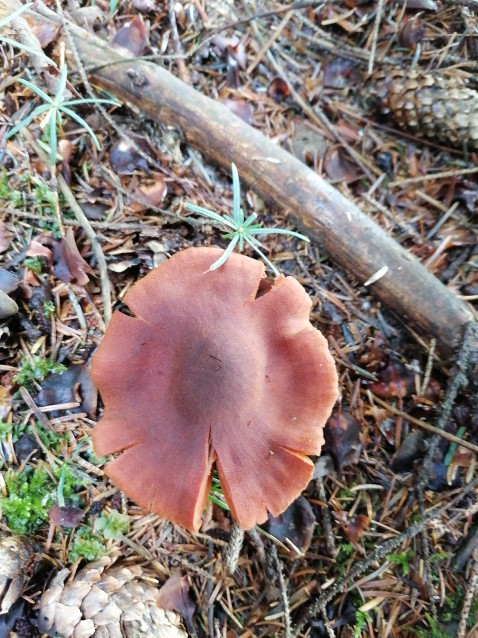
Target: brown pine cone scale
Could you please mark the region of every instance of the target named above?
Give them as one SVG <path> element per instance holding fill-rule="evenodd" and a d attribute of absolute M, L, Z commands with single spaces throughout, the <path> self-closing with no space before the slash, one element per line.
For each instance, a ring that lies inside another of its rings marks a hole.
<path fill-rule="evenodd" d="M 408 130 L 418 137 L 424 137 L 449 146 L 478 150 L 478 91 L 468 87 L 465 80 L 461 76 L 452 77 L 439 73 L 427 73 L 416 69 L 406 71 L 395 68 L 387 68 L 374 73 L 368 86 L 370 95 L 380 114 L 390 116 L 400 128 Z"/>
<path fill-rule="evenodd" d="M 66 581 L 70 573 L 68 569 L 61 570 L 52 581 L 40 600 L 39 623 L 40 631 L 57 638 L 146 638 L 187 638 L 187 634 L 183 629 L 180 616 L 175 612 L 162 609 L 158 604 L 159 590 L 148 581 L 147 575 L 139 565 L 113 565 L 114 558 L 104 557 L 87 565 L 76 574 L 73 580 Z"/>

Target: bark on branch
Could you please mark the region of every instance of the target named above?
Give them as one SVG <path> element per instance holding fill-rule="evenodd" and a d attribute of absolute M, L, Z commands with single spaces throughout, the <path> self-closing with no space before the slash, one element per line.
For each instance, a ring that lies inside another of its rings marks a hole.
<path fill-rule="evenodd" d="M 448 356 L 459 341 L 465 324 L 475 319 L 471 308 L 452 293 L 414 257 L 352 203 L 317 174 L 254 128 L 249 126 L 219 103 L 203 95 L 154 63 L 127 59 L 102 40 L 69 22 L 74 42 L 86 68 L 109 64 L 91 72 L 92 80 L 141 112 L 164 125 L 179 128 L 186 141 L 229 172 L 231 161 L 237 165 L 241 179 L 266 200 L 282 210 L 326 249 L 332 260 L 363 283 L 386 265 L 388 273 L 369 288 L 400 318 L 404 325 L 428 339 L 435 338 L 441 355 Z"/>

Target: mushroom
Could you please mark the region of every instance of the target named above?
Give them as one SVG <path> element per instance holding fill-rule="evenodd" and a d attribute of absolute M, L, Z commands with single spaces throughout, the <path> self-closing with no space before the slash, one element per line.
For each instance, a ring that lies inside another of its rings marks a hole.
<path fill-rule="evenodd" d="M 323 429 L 337 397 L 337 373 L 324 336 L 308 321 L 311 301 L 303 287 L 292 277 L 280 276 L 267 285 L 262 262 L 234 253 L 220 269 L 208 272 L 209 265 L 222 253 L 220 248 L 190 248 L 178 253 L 133 286 L 123 300 L 135 317 L 116 311 L 93 358 L 92 375 L 102 395 L 106 411 L 92 434 L 95 452 L 98 456 L 120 453 L 104 470 L 115 484 L 142 507 L 191 530 L 198 531 L 211 484 L 214 463 L 228 504 L 239 525 L 246 530 L 267 519 L 268 512 L 277 517 L 300 493 L 312 478 L 313 464 L 308 455 L 319 455 L 324 440 Z"/>

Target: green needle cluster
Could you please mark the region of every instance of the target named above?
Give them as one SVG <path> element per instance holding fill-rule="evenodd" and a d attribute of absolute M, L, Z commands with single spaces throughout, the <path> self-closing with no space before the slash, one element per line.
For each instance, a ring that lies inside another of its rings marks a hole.
<path fill-rule="evenodd" d="M 17 81 L 27 87 L 43 99 L 43 103 L 39 105 L 26 117 L 10 130 L 6 137 L 10 138 L 27 125 L 34 119 L 43 114 L 48 114 L 49 137 L 50 147 L 50 157 L 52 166 L 55 166 L 57 155 L 57 125 L 61 127 L 62 121 L 62 114 L 68 115 L 89 133 L 97 149 L 100 150 L 100 144 L 94 132 L 85 120 L 74 111 L 71 107 L 86 104 L 108 104 L 118 106 L 117 102 L 105 99 L 97 99 L 83 98 L 64 101 L 64 96 L 67 80 L 67 68 L 65 64 L 61 69 L 59 77 L 58 88 L 55 96 L 51 97 L 40 88 L 28 81 L 23 79 Z"/>
<path fill-rule="evenodd" d="M 279 234 L 292 236 L 300 239 L 309 242 L 307 237 L 296 232 L 285 229 L 271 229 L 263 228 L 261 223 L 257 223 L 257 214 L 253 213 L 246 218 L 241 206 L 240 183 L 237 168 L 233 162 L 232 167 L 233 189 L 233 209 L 232 216 L 226 214 L 222 216 L 205 208 L 187 203 L 186 208 L 191 211 L 220 223 L 229 230 L 223 237 L 231 240 L 224 252 L 218 260 L 212 264 L 209 270 L 215 270 L 225 263 L 237 245 L 242 253 L 245 243 L 252 247 L 261 257 L 277 277 L 280 273 L 261 250 L 262 245 L 256 236 L 271 234 Z"/>

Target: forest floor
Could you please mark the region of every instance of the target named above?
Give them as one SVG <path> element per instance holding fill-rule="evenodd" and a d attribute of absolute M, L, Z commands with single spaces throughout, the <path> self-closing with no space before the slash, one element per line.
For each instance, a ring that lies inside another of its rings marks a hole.
<path fill-rule="evenodd" d="M 22 78 L 52 96 L 58 89 L 58 71 L 42 62 L 33 39 L 24 52 L 1 40 L 19 35 L 15 29 L 0 31 L 1 72 L 0 273 L 0 530 L 30 539 L 34 558 L 21 601 L 0 618 L 0 636 L 36 636 L 39 598 L 55 572 L 66 565 L 74 573 L 86 563 L 119 550 L 123 560 L 140 564 L 162 584 L 179 573 L 171 605 L 182 614 L 189 636 L 287 636 L 339 638 L 478 637 L 478 491 L 476 479 L 478 435 L 477 333 L 465 330 L 452 357 L 441 357 L 432 338 L 415 334 L 349 272 L 339 269 L 319 244 L 274 234 L 263 239 L 267 256 L 282 273 L 296 277 L 313 299 L 311 321 L 326 336 L 339 373 L 340 397 L 327 426 L 325 451 L 315 462 L 314 478 L 304 493 L 283 515 L 242 536 L 217 494 L 204 514 L 200 533 L 193 534 L 136 506 L 110 483 L 92 449 L 91 434 L 103 411 L 89 372 L 91 357 L 103 337 L 110 310 L 118 308 L 130 286 L 179 250 L 193 246 L 228 246 L 219 229 L 185 209 L 188 202 L 222 213 L 232 210 L 231 175 L 210 164 L 175 131 L 139 116 L 126 107 L 105 105 L 115 126 L 104 120 L 95 103 L 71 106 L 98 138 L 64 112 L 61 124 L 48 125 L 53 111 L 46 109 L 7 139 L 9 130 L 45 101 Z M 298 2 L 294 4 L 189 0 L 176 2 L 94 0 L 63 8 L 68 18 L 128 51 L 131 58 L 148 56 L 201 92 L 218 101 L 315 170 L 418 259 L 456 295 L 476 309 L 478 300 L 478 95 L 472 81 L 478 65 L 478 5 L 475 0 L 448 2 L 441 0 Z M 296 228 L 252 190 L 242 192 L 247 213 L 256 211 L 266 227 Z M 60 68 L 65 56 L 56 28 L 31 29 L 44 51 Z M 87 97 L 79 74 L 70 61 L 61 100 Z M 98 241 L 94 245 L 73 211 L 67 191 L 79 205 Z M 387 90 L 401 97 L 386 109 L 380 101 Z M 20 5 L 0 2 L 0 21 Z M 452 105 L 446 115 L 431 107 L 435 99 Z M 445 87 L 440 95 L 419 91 L 427 84 Z M 427 124 L 417 128 L 412 120 L 427 112 Z M 52 159 L 51 141 L 59 139 L 57 157 Z"/>

